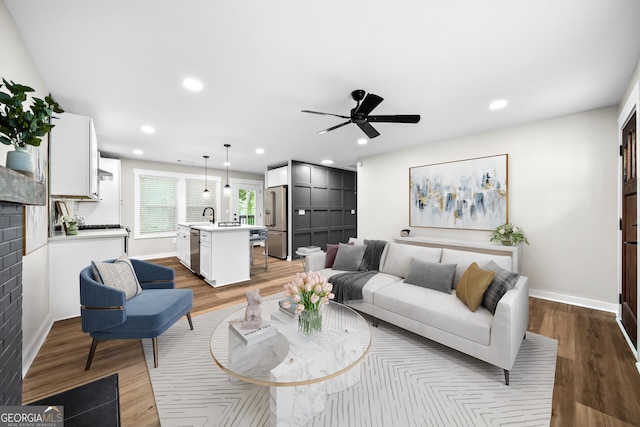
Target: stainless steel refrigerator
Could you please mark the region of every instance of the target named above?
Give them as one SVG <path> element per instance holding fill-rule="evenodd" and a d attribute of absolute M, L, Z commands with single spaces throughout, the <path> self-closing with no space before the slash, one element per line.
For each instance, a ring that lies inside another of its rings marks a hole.
<path fill-rule="evenodd" d="M 267 242 L 269 255 L 275 257 L 283 259 L 287 259 L 287 187 L 283 186 L 266 188 L 264 195 L 265 225 L 268 230 Z"/>

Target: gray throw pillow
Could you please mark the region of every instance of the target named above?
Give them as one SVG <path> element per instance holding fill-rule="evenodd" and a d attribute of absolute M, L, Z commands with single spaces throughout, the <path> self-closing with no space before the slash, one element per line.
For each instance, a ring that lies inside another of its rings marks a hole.
<path fill-rule="evenodd" d="M 447 293 L 451 293 L 453 286 L 453 281 L 456 270 L 456 264 L 447 264 L 433 263 L 422 261 L 412 256 L 407 275 L 404 280 L 405 283 L 419 286 Z"/>
<path fill-rule="evenodd" d="M 141 293 L 142 289 L 139 283 L 133 267 L 127 255 L 125 253 L 113 263 L 103 262 L 98 262 L 92 261 L 92 271 L 95 280 L 107 286 L 123 291 L 127 300 Z"/>
<path fill-rule="evenodd" d="M 503 297 L 506 292 L 514 287 L 520 276 L 516 273 L 511 272 L 500 267 L 494 261 L 490 261 L 490 263 L 484 268 L 488 270 L 494 271 L 494 278 L 485 292 L 483 297 L 482 304 L 485 307 L 494 315 L 499 301 Z"/>
<path fill-rule="evenodd" d="M 364 245 L 351 245 L 340 243 L 332 269 L 336 270 L 351 271 L 358 271 L 362 261 L 366 248 Z"/>

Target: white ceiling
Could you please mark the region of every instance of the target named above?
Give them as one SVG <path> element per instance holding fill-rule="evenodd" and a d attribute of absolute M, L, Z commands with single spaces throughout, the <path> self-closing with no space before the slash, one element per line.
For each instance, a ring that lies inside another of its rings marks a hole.
<path fill-rule="evenodd" d="M 210 155 L 209 167 L 221 168 L 225 158 L 224 143 L 230 143 L 230 170 L 262 173 L 266 166 L 292 159 L 316 163 L 330 157 L 338 167 L 353 165 L 359 158 L 472 133 L 618 104 L 640 57 L 640 1 L 636 0 L 350 0 L 240 0 L 224 1 L 202 0 L 4 0 L 48 88 L 67 111 L 93 117 L 101 151 L 134 159 L 133 148 L 141 149 L 145 160 L 175 163 L 180 159 L 204 167 L 203 155 Z M 355 141 L 365 135 L 354 123 L 320 136 L 315 132 L 345 121 L 335 117 L 300 113 L 303 108 L 345 115 L 356 105 L 349 93 L 358 88 L 386 98 L 371 114 L 421 114 L 420 124 L 374 124 L 381 135 L 362 147 Z M 187 76 L 199 77 L 205 87 L 200 93 L 187 92 L 180 83 Z M 508 100 L 507 109 L 490 111 L 487 104 L 500 97 Z M 142 134 L 140 127 L 146 124 L 156 127 L 153 135 Z M 263 156 L 253 153 L 257 147 L 265 148 Z"/>

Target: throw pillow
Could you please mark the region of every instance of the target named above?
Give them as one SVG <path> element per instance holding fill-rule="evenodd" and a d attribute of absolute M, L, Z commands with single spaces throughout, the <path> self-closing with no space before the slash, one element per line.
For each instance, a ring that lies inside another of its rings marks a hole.
<path fill-rule="evenodd" d="M 422 261 L 412 256 L 407 275 L 404 280 L 405 283 L 411 284 L 447 293 L 451 293 L 456 268 L 456 264 L 444 264 Z"/>
<path fill-rule="evenodd" d="M 494 277 L 494 272 L 489 270 L 482 270 L 474 261 L 467 269 L 458 283 L 456 289 L 456 294 L 461 301 L 472 311 L 474 311 L 481 305 L 485 291 L 486 291 Z"/>
<path fill-rule="evenodd" d="M 142 293 L 142 289 L 139 283 L 133 267 L 127 255 L 124 254 L 113 263 L 105 262 L 98 262 L 92 261 L 92 268 L 94 279 L 99 282 L 105 285 L 125 292 L 126 300 Z"/>
<path fill-rule="evenodd" d="M 484 306 L 494 315 L 499 301 L 507 291 L 513 288 L 519 279 L 519 274 L 506 270 L 497 265 L 494 261 L 491 261 L 485 268 L 494 272 L 494 277 L 483 297 L 482 304 Z"/>
<path fill-rule="evenodd" d="M 334 265 L 336 255 L 338 250 L 339 244 L 327 244 L 327 250 L 325 258 L 325 268 L 330 268 Z M 353 243 L 348 243 L 348 245 L 353 245 Z"/>
<path fill-rule="evenodd" d="M 367 246 L 356 245 L 352 245 L 340 243 L 332 269 L 336 270 L 351 271 L 358 271 L 362 261 L 366 247 Z"/>
<path fill-rule="evenodd" d="M 324 267 L 326 268 L 330 268 L 333 266 L 338 249 L 338 244 L 326 244 L 327 250 L 325 258 L 325 263 Z"/>

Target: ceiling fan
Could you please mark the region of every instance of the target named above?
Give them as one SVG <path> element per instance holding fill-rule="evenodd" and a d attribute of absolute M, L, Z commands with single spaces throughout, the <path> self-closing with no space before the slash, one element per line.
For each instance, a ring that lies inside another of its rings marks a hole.
<path fill-rule="evenodd" d="M 353 100 L 357 102 L 356 108 L 351 109 L 350 116 L 306 110 L 301 112 L 324 115 L 329 115 L 341 118 L 349 119 L 345 122 L 324 130 L 319 131 L 318 134 L 329 132 L 351 123 L 357 124 L 369 138 L 374 138 L 381 135 L 369 122 L 388 123 L 418 123 L 420 120 L 420 115 L 369 115 L 384 99 L 379 96 L 371 93 L 365 94 L 365 90 L 354 90 L 351 94 Z"/>

